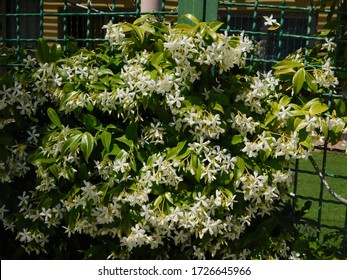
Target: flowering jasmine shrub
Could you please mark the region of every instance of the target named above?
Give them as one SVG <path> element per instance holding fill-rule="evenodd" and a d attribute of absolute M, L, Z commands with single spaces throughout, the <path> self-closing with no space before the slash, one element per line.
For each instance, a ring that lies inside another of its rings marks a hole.
<path fill-rule="evenodd" d="M 252 42 L 243 34 L 236 36 L 216 33 L 221 23 L 200 23 L 193 17 L 194 26 L 179 24 L 171 26 L 147 16 L 130 23 L 105 25 L 107 44 L 93 51 L 82 49 L 70 56 L 62 56 L 62 48 L 57 45 L 50 47 L 41 39 L 36 58 L 27 57 L 24 68 L 2 77 L 0 93 L 1 132 L 0 179 L 2 183 L 0 201 L 0 219 L 5 229 L 28 254 L 62 258 L 189 258 L 193 259 L 288 258 L 293 255 L 292 248 L 296 238 L 290 228 L 290 213 L 281 211 L 289 198 L 292 176 L 288 167 L 291 160 L 306 158 L 313 149 L 316 140 L 327 137 L 336 140 L 346 129 L 345 113 L 337 103 L 329 104 L 320 94 L 333 89 L 337 83 L 328 60 L 322 68 L 306 67 L 298 54 L 279 63 L 268 73 L 249 73 L 245 60 L 252 50 Z"/>

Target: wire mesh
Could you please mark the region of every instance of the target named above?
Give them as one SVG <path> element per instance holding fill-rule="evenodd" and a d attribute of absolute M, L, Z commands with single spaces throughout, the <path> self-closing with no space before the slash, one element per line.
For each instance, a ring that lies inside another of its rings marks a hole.
<path fill-rule="evenodd" d="M 131 21 L 147 12 L 141 11 L 141 0 L 83 0 L 63 0 L 59 1 L 49 0 L 15 0 L 0 2 L 0 42 L 1 50 L 0 65 L 5 72 L 7 67 L 20 66 L 22 49 L 34 48 L 38 38 L 43 37 L 50 42 L 58 42 L 64 45 L 73 40 L 81 47 L 93 48 L 99 43 L 104 41 L 104 35 L 101 27 L 109 21 Z M 346 38 L 342 36 L 345 31 L 340 28 L 341 22 L 347 18 L 347 1 L 341 0 L 336 0 L 337 6 L 330 8 L 321 8 L 312 0 L 299 1 L 293 0 L 247 1 L 188 0 L 199 10 L 203 10 L 203 19 L 213 20 L 215 14 L 219 14 L 217 19 L 226 23 L 220 32 L 238 33 L 243 31 L 253 39 L 259 42 L 259 55 L 250 57 L 250 63 L 255 62 L 263 63 L 268 70 L 272 65 L 297 49 L 313 46 L 317 42 L 325 39 L 320 36 L 316 36 L 317 32 L 323 31 L 326 18 L 331 15 L 336 21 L 336 42 L 343 50 L 347 44 Z M 301 192 L 300 181 L 303 175 L 312 176 L 312 182 L 317 176 L 315 170 L 301 169 L 301 162 L 297 161 L 293 168 L 295 172 L 294 188 L 295 196 L 294 205 L 302 201 L 313 201 L 317 210 L 315 219 L 319 228 L 334 229 L 338 230 L 344 234 L 343 251 L 347 255 L 347 207 L 325 195 L 323 185 L 319 180 L 309 186 L 317 191 L 317 196 L 308 196 Z M 344 186 L 347 179 L 347 170 L 341 174 L 335 174 L 334 170 L 329 169 L 329 159 L 332 153 L 337 153 L 347 161 L 343 149 L 329 146 L 327 141 L 316 148 L 321 151 L 320 167 L 326 180 L 340 180 Z M 152 13 L 160 17 L 164 17 L 174 21 L 180 18 L 181 14 L 189 12 L 190 6 L 186 0 L 162 0 L 160 9 Z M 324 220 L 324 209 L 329 209 L 328 205 L 338 205 L 344 213 L 343 224 L 337 226 Z M 263 16 L 271 16 L 276 18 L 281 27 L 275 31 L 269 31 L 264 25 Z M 334 94 L 328 91 L 326 94 L 331 102 L 336 99 L 346 99 L 346 95 L 340 93 Z M 341 71 L 347 71 L 336 55 L 335 62 L 335 67 Z M 183 8 L 181 12 L 178 8 L 179 3 Z M 218 11 L 211 11 L 211 7 L 215 7 Z M 4 60 L 5 55 L 12 60 Z"/>
<path fill-rule="evenodd" d="M 21 58 L 20 55 L 21 48 L 34 48 L 38 38 L 43 37 L 49 42 L 57 42 L 65 45 L 71 41 L 77 42 L 79 47 L 94 48 L 97 44 L 105 41 L 102 26 L 112 20 L 113 22 L 128 21 L 132 21 L 142 15 L 150 12 L 141 10 L 141 0 L 120 1 L 114 0 L 62 0 L 58 1 L 50 0 L 16 0 L 10 1 L 0 2 L 0 43 L 4 47 L 13 49 L 16 54 L 16 60 L 9 62 L 0 62 L 0 66 L 15 66 L 20 65 Z M 162 0 L 159 9 L 151 12 L 159 17 L 164 17 L 174 21 L 177 17 L 177 1 Z"/>
<path fill-rule="evenodd" d="M 324 31 L 327 16 L 334 17 L 336 21 L 336 44 L 342 48 L 346 48 L 346 40 L 342 35 L 342 20 L 346 18 L 347 10 L 347 1 L 336 1 L 337 6 L 327 9 L 320 7 L 314 0 L 300 1 L 300 7 L 298 1 L 281 0 L 277 1 L 236 1 L 218 1 L 219 11 L 218 16 L 220 20 L 226 23 L 224 30 L 230 33 L 238 33 L 243 31 L 253 39 L 259 42 L 259 54 L 250 58 L 250 63 L 255 62 L 263 63 L 268 70 L 272 65 L 300 48 L 308 48 L 314 46 L 315 43 L 326 39 L 316 34 Z M 295 172 L 294 189 L 295 197 L 293 202 L 294 207 L 307 201 L 313 201 L 313 214 L 318 228 L 317 237 L 320 236 L 321 229 L 337 230 L 342 233 L 343 237 L 341 250 L 346 256 L 347 252 L 347 206 L 335 200 L 324 191 L 324 186 L 317 176 L 317 172 L 306 164 L 304 169 L 299 168 L 302 163 L 298 159 L 293 168 Z M 329 160 L 333 153 L 339 155 L 342 159 L 344 166 L 347 166 L 347 158 L 345 154 L 346 147 L 339 145 L 332 147 L 326 141 L 315 148 L 320 152 L 320 168 L 324 177 L 333 185 L 343 185 L 342 192 L 347 195 L 346 181 L 347 177 L 347 169 L 342 170 L 343 174 L 335 174 L 336 170 L 328 169 L 334 163 Z M 264 16 L 273 16 L 281 26 L 275 31 L 269 31 L 264 24 Z M 339 220 L 330 221 L 326 219 L 326 211 L 333 209 L 342 214 Z M 330 103 L 337 99 L 346 100 L 346 96 L 341 91 L 336 94 L 329 92 L 325 94 L 329 99 Z M 335 68 L 346 72 L 345 65 L 338 60 L 336 53 L 335 60 Z M 302 186 L 301 181 L 304 176 L 310 176 L 310 186 Z M 301 189 L 309 187 L 311 195 L 307 195 Z M 315 184 L 311 183 L 316 179 Z"/>

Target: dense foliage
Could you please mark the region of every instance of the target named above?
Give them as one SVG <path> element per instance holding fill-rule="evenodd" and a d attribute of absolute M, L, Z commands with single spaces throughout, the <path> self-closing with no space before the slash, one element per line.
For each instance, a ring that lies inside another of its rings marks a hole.
<path fill-rule="evenodd" d="M 221 22 L 201 23 L 189 16 L 195 25 L 176 24 L 172 26 L 148 16 L 131 23 L 109 24 L 105 26 L 108 43 L 92 51 L 82 49 L 65 57 L 59 45 L 49 46 L 40 39 L 36 58 L 25 58 L 26 66 L 4 76 L 0 82 L 0 179 L 2 183 L 0 201 L 0 218 L 8 235 L 9 244 L 13 244 L 12 235 L 27 253 L 52 258 L 189 258 L 193 259 L 216 258 L 290 258 L 296 239 L 290 210 L 287 206 L 292 178 L 289 166 L 290 160 L 306 158 L 314 148 L 315 141 L 327 137 L 336 142 L 346 130 L 346 111 L 338 101 L 330 103 L 321 95 L 338 85 L 328 59 L 324 58 L 323 67 L 306 66 L 301 53 L 295 54 L 274 66 L 274 70 L 267 73 L 249 73 L 245 58 L 252 52 L 252 43 L 245 35 L 233 36 L 217 33 Z M 21 250 L 7 248 L 18 258 Z"/>
<path fill-rule="evenodd" d="M 333 56 L 335 66 L 337 66 L 336 76 L 339 78 L 340 82 L 341 91 L 346 97 L 347 93 L 347 51 L 347 0 L 316 0 L 316 5 L 322 9 L 328 11 L 326 15 L 326 19 L 325 30 L 320 32 L 318 35 L 329 39 L 328 40 L 335 43 L 336 49 Z M 312 56 L 318 56 L 316 51 L 313 51 Z"/>

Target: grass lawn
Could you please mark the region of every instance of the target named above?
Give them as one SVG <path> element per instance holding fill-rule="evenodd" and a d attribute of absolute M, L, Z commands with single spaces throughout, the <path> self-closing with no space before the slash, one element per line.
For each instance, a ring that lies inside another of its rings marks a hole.
<path fill-rule="evenodd" d="M 322 218 L 321 223 L 330 226 L 335 226 L 341 228 L 345 228 L 347 206 L 342 204 L 337 204 L 328 201 L 323 203 L 322 208 Z M 297 194 L 318 199 L 320 194 L 320 187 L 321 183 L 318 175 L 314 175 L 303 173 L 299 173 L 298 178 Z M 329 152 L 327 156 L 326 173 L 337 175 L 347 176 L 347 154 L 341 153 Z M 343 178 L 326 177 L 326 179 L 332 189 L 338 194 L 347 199 L 347 179 Z M 319 205 L 318 201 L 311 200 L 312 204 L 311 208 L 305 216 L 305 217 L 318 221 L 318 213 Z M 314 168 L 309 160 L 305 161 L 301 160 L 299 164 L 299 170 L 314 171 Z M 319 167 L 322 168 L 323 152 L 315 152 L 313 156 Z M 337 201 L 324 187 L 323 194 L 323 199 L 333 201 Z M 297 204 L 300 207 L 308 200 L 299 198 L 298 197 Z M 322 228 L 322 233 L 328 233 L 330 230 Z"/>

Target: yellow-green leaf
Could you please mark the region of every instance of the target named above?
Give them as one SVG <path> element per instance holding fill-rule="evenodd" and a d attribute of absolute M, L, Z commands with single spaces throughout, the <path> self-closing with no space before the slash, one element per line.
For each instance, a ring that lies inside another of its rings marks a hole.
<path fill-rule="evenodd" d="M 309 113 L 312 115 L 314 115 L 322 113 L 328 110 L 329 108 L 329 106 L 327 104 L 319 102 L 314 103 L 311 107 L 310 106 Z"/>
<path fill-rule="evenodd" d="M 305 79 L 305 74 L 306 72 L 304 68 L 300 68 L 295 74 L 293 77 L 292 81 L 293 85 L 293 89 L 294 93 L 295 94 L 299 93 L 303 86 Z"/>
<path fill-rule="evenodd" d="M 198 18 L 191 14 L 186 14 L 182 16 L 182 18 L 190 20 L 190 21 L 196 25 L 197 25 L 201 22 L 198 20 Z"/>
<path fill-rule="evenodd" d="M 306 82 L 309 88 L 315 93 L 318 91 L 318 84 L 314 82 L 314 78 L 310 73 L 306 71 Z"/>

